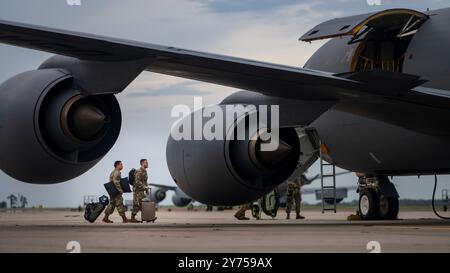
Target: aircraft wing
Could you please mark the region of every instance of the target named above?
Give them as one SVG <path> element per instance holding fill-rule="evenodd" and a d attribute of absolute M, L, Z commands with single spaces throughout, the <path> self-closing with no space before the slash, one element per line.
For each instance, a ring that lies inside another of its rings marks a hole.
<path fill-rule="evenodd" d="M 100 36 L 0 20 L 0 43 L 18 46 L 86 60 L 106 62 L 115 62 L 135 60 L 149 60 L 146 70 L 159 73 L 191 79 L 247 90 L 254 91 L 268 95 L 300 99 L 336 100 L 343 97 L 380 96 L 387 96 L 390 89 L 397 92 L 391 96 L 398 96 L 399 91 L 408 91 L 412 88 L 421 85 L 424 81 L 417 76 L 401 74 L 393 76 L 389 74 L 374 74 L 369 72 L 335 75 L 325 72 L 268 63 L 182 49 Z"/>
<path fill-rule="evenodd" d="M 149 186 L 152 187 L 156 187 L 166 190 L 166 191 L 169 190 L 175 191 L 178 188 L 175 186 L 169 186 L 165 185 L 157 184 L 150 183 Z"/>

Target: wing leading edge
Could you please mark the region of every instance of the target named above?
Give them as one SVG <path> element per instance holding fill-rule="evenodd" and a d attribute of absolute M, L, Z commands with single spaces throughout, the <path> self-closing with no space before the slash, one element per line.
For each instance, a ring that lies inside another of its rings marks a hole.
<path fill-rule="evenodd" d="M 336 99 L 340 93 L 348 92 L 348 89 L 356 89 L 361 88 L 360 84 L 353 80 L 335 76 L 329 73 L 232 57 L 157 45 L 99 36 L 95 35 L 31 25 L 4 21 L 0 21 L 0 43 L 38 50 L 79 59 L 104 62 L 117 62 L 144 59 L 148 59 L 148 66 L 146 70 L 159 73 L 223 85 L 277 96 L 310 99 Z"/>
<path fill-rule="evenodd" d="M 159 184 L 150 183 L 149 186 L 154 187 L 160 188 L 166 191 L 169 190 L 174 191 L 178 188 L 175 186 L 171 186 Z"/>
<path fill-rule="evenodd" d="M 247 90 L 254 91 L 271 96 L 309 100 L 337 100 L 344 98 L 387 97 L 391 96 L 395 97 L 404 92 L 413 92 L 412 88 L 421 85 L 424 81 L 419 77 L 402 74 L 396 76 L 394 86 L 391 76 L 368 72 L 340 75 L 335 75 L 325 72 L 274 64 L 221 55 L 137 42 L 57 29 L 5 21 L 0 20 L 0 43 L 44 51 L 60 55 L 72 57 L 86 61 L 122 63 L 126 61 L 143 60 L 148 63 L 145 70 L 174 76 L 197 80 Z M 392 86 L 396 87 L 396 92 L 391 94 L 379 90 L 392 90 Z"/>

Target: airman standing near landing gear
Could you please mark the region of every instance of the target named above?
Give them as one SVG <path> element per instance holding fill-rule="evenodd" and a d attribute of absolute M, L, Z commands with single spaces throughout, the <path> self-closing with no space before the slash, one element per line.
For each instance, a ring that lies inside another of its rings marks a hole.
<path fill-rule="evenodd" d="M 302 219 L 306 218 L 300 215 L 301 203 L 302 198 L 301 197 L 301 179 L 302 178 L 298 177 L 293 181 L 289 181 L 287 182 L 286 203 L 286 211 L 287 215 L 286 219 L 290 220 L 290 213 L 292 208 L 292 204 L 294 200 L 295 202 L 296 216 L 296 219 Z"/>
<path fill-rule="evenodd" d="M 140 169 L 135 172 L 135 179 L 133 187 L 133 205 L 131 221 L 133 223 L 141 223 L 135 218 L 137 213 L 142 210 L 142 201 L 149 192 L 148 179 L 148 175 L 146 170 L 148 167 L 148 159 L 141 159 L 140 164 Z"/>
<path fill-rule="evenodd" d="M 121 181 L 121 170 L 123 169 L 123 165 L 121 161 L 116 161 L 114 164 L 115 169 L 113 171 L 110 175 L 110 182 L 113 182 L 119 194 L 111 199 L 109 204 L 105 211 L 105 215 L 103 221 L 103 222 L 108 223 L 112 223 L 114 222 L 109 219 L 109 216 L 113 213 L 116 208 L 119 214 L 122 218 L 123 219 L 123 223 L 128 223 L 129 221 L 126 216 L 125 213 L 125 209 L 123 205 L 123 200 L 122 193 L 123 195 L 123 190 L 120 183 Z"/>
<path fill-rule="evenodd" d="M 248 203 L 246 204 L 241 205 L 239 210 L 238 210 L 234 216 L 239 220 L 249 220 L 249 218 L 245 216 L 246 211 L 251 209 L 251 204 Z"/>

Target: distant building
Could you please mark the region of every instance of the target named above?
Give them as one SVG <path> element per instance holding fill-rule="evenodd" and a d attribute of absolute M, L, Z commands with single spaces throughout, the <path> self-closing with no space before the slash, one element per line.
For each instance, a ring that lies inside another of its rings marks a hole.
<path fill-rule="evenodd" d="M 85 195 L 83 198 L 83 206 L 86 207 L 86 205 L 87 205 L 91 203 L 95 203 L 99 201 L 99 196 L 95 195 Z"/>

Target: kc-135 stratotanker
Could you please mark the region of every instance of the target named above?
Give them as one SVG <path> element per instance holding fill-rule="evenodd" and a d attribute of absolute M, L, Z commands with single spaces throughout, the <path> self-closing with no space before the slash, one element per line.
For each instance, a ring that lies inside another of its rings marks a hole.
<path fill-rule="evenodd" d="M 214 205 L 235 205 L 252 201 L 271 191 L 296 172 L 300 173 L 316 161 L 320 150 L 325 161 L 347 170 L 366 174 L 376 178 L 359 186 L 363 219 L 395 218 L 398 210 L 398 194 L 387 176 L 450 174 L 450 132 L 450 36 L 447 29 L 450 24 L 450 8 L 424 12 L 408 9 L 394 9 L 330 20 L 316 26 L 301 37 L 301 41 L 310 42 L 322 39 L 329 39 L 307 62 L 303 68 L 268 63 L 183 49 L 0 20 L 0 43 L 55 53 L 35 70 L 16 75 L 0 85 L 0 168 L 10 176 L 24 182 L 38 184 L 60 183 L 78 177 L 99 162 L 114 145 L 121 129 L 121 110 L 114 94 L 122 92 L 143 70 L 242 89 L 218 105 L 279 105 L 279 123 L 280 145 L 273 151 L 261 151 L 262 139 L 201 141 L 184 139 L 177 141 L 170 136 L 167 145 L 167 161 L 171 175 L 182 191 L 199 202 Z M 232 132 L 247 118 L 238 117 L 224 132 Z M 256 111 L 245 116 L 259 115 Z"/>

